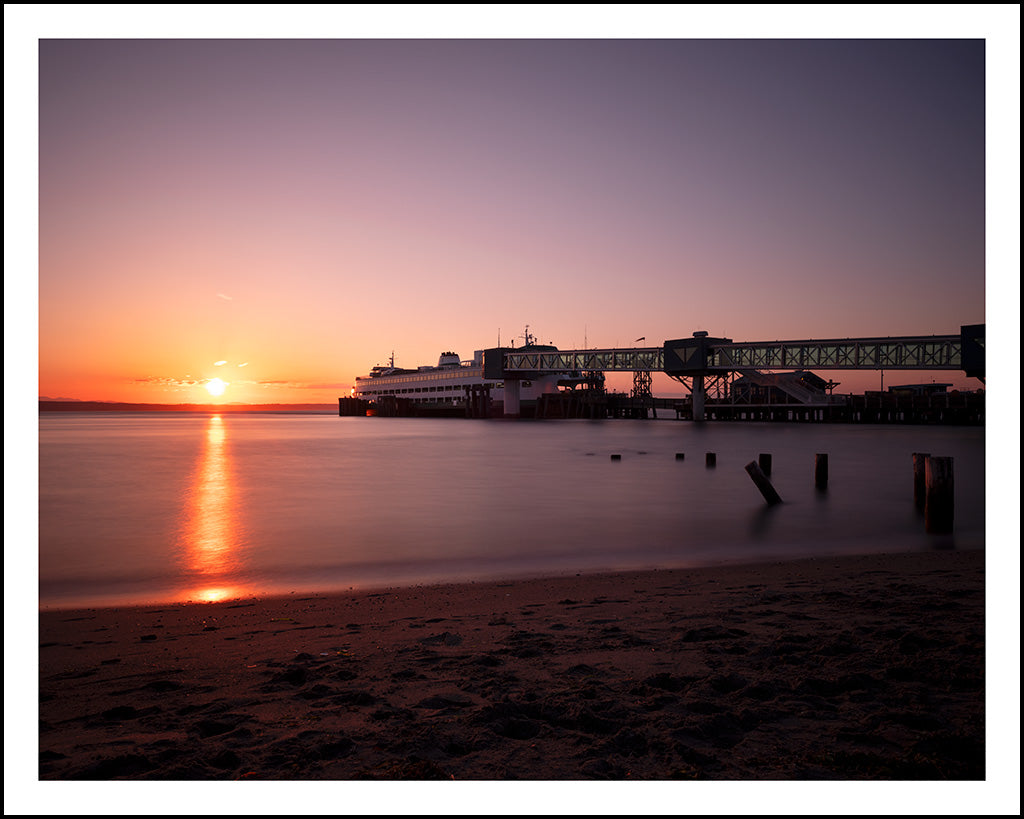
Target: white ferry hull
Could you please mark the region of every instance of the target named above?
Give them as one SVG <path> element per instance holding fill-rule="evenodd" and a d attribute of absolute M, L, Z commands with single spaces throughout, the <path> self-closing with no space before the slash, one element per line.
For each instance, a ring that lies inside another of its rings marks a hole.
<path fill-rule="evenodd" d="M 373 368 L 369 376 L 357 377 L 351 396 L 361 402 L 367 402 L 366 414 L 469 415 L 476 417 L 514 417 L 529 411 L 542 395 L 558 392 L 561 386 L 569 386 L 582 380 L 579 373 L 554 373 L 507 384 L 501 381 L 484 377 L 483 351 L 478 351 L 472 361 L 461 362 L 454 353 L 443 353 L 437 367 L 421 367 L 414 370 L 399 369 L 393 366 Z M 356 405 L 349 414 L 354 414 L 360 409 Z"/>

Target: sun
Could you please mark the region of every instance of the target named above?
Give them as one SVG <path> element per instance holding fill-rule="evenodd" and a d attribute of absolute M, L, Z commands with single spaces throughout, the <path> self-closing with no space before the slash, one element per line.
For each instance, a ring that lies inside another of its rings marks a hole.
<path fill-rule="evenodd" d="M 228 385 L 226 382 L 219 378 L 213 378 L 206 383 L 205 386 L 208 392 L 213 396 L 219 396 L 224 393 Z"/>

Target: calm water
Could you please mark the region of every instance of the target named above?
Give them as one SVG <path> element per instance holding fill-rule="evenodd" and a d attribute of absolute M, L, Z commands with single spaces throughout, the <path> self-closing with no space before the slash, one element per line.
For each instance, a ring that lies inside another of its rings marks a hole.
<path fill-rule="evenodd" d="M 40 415 L 40 602 L 43 607 L 223 599 L 245 595 L 605 569 L 680 566 L 732 561 L 905 549 L 974 548 L 984 544 L 984 430 L 969 428 L 626 421 L 488 422 L 445 420 L 340 418 L 332 415 L 74 414 Z M 953 456 L 956 474 L 956 533 L 952 539 L 928 536 L 912 502 L 912 452 Z M 786 503 L 769 509 L 742 467 L 763 451 L 773 455 L 772 481 Z M 813 489 L 814 455 L 829 453 L 830 485 L 824 494 Z M 717 452 L 717 469 L 705 468 L 707 451 Z"/>

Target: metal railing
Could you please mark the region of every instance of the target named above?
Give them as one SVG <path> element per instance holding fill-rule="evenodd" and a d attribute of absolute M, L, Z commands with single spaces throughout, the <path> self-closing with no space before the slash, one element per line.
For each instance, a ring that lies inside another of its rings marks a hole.
<path fill-rule="evenodd" d="M 732 343 L 716 343 L 709 346 L 708 367 L 730 370 L 765 369 L 925 369 L 962 370 L 961 336 L 903 337 Z"/>
<path fill-rule="evenodd" d="M 659 371 L 664 370 L 663 347 L 650 348 L 638 348 L 575 350 L 551 352 L 507 351 L 504 355 L 504 368 L 507 373 L 526 372 L 530 373 L 573 371 Z"/>
<path fill-rule="evenodd" d="M 817 369 L 821 370 L 856 369 L 963 370 L 960 335 L 788 341 L 728 342 L 708 342 L 707 347 L 707 370 L 738 371 L 784 369 Z M 504 352 L 504 371 L 509 374 L 575 371 L 664 371 L 664 347 L 646 347 L 552 351 L 524 351 L 512 350 Z"/>

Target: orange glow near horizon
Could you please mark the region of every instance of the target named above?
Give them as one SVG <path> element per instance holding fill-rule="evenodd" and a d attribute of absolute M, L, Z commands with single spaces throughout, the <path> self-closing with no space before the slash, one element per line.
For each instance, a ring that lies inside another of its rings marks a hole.
<path fill-rule="evenodd" d="M 242 564 L 241 553 L 244 543 L 243 532 L 237 509 L 234 474 L 226 440 L 225 423 L 219 415 L 213 415 L 209 420 L 203 445 L 189 491 L 189 503 L 183 512 L 182 543 L 187 575 L 196 581 L 196 586 L 184 593 L 182 599 L 209 602 L 238 597 L 245 593 L 245 589 L 232 582 Z"/>

